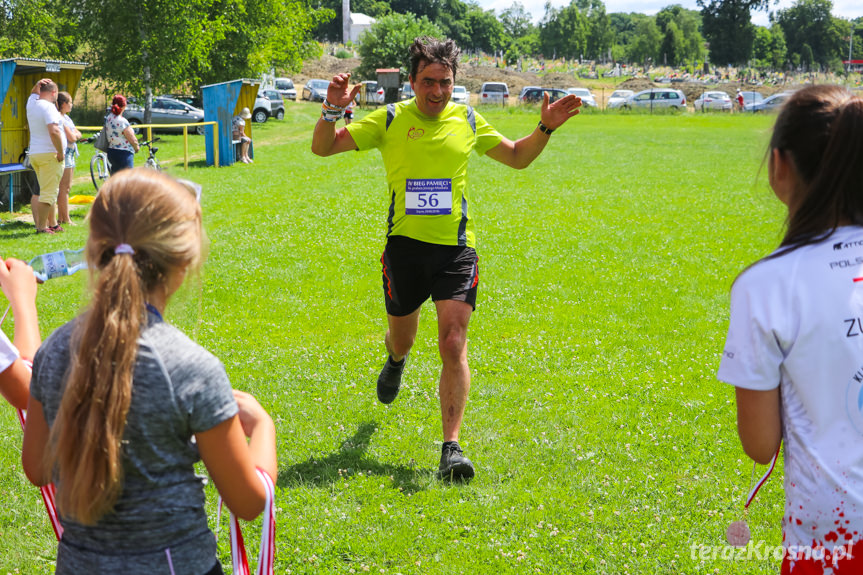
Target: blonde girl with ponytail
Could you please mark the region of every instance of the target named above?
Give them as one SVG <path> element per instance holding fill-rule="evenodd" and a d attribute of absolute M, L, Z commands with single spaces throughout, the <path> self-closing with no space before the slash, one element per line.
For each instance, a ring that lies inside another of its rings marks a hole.
<path fill-rule="evenodd" d="M 36 353 L 22 456 L 25 473 L 34 485 L 56 482 L 58 509 L 64 532 L 58 548 L 56 573 L 121 573 L 125 575 L 161 573 L 200 575 L 223 573 L 216 557 L 216 540 L 208 527 L 204 506 L 203 478 L 195 474 L 194 464 L 201 459 L 229 508 L 242 519 L 253 519 L 264 509 L 266 493 L 255 472 L 258 467 L 275 479 L 277 471 L 274 424 L 253 396 L 232 390 L 221 362 L 162 319 L 167 302 L 188 273 L 202 264 L 205 238 L 196 196 L 178 182 L 152 170 L 132 169 L 113 176 L 99 193 L 90 213 L 90 234 L 85 250 L 94 288 L 91 305 L 83 314 L 51 335 Z"/>

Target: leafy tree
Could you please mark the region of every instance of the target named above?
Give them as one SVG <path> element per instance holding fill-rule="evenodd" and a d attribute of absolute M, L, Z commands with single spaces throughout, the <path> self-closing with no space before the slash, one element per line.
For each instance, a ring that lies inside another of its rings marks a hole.
<path fill-rule="evenodd" d="M 318 43 L 312 40 L 313 31 L 323 22 L 333 19 L 335 14 L 330 9 L 311 9 L 302 0 L 218 0 L 219 4 L 213 7 L 224 15 L 225 30 L 222 38 L 216 41 L 209 57 L 203 65 L 194 69 L 191 75 L 195 84 L 209 84 L 242 77 L 256 77 L 272 68 L 289 73 L 301 70 L 303 59 L 320 56 L 321 49 Z"/>
<path fill-rule="evenodd" d="M 591 0 L 587 7 L 581 9 L 582 13 L 587 17 L 587 42 L 585 54 L 588 58 L 593 59 L 605 60 L 608 53 L 613 44 L 614 38 L 614 34 L 612 30 L 610 20 L 602 0 Z"/>
<path fill-rule="evenodd" d="M 318 22 L 313 32 L 313 37 L 322 41 L 343 42 L 342 0 L 312 0 L 311 6 L 316 9 L 330 10 L 334 16 L 329 20 Z M 377 19 L 391 13 L 390 2 L 382 0 L 351 0 L 351 12 L 362 13 Z"/>
<path fill-rule="evenodd" d="M 539 48 L 540 44 L 538 31 L 534 31 L 522 37 L 511 43 L 509 48 L 505 54 L 504 58 L 508 65 L 511 65 L 519 60 L 522 56 L 533 55 L 537 55 L 541 52 Z"/>
<path fill-rule="evenodd" d="M 533 29 L 531 14 L 526 9 L 522 3 L 516 0 L 511 7 L 503 11 L 500 16 L 500 20 L 504 28 L 505 32 L 513 42 L 514 41 L 529 34 Z"/>
<path fill-rule="evenodd" d="M 506 44 L 506 37 L 502 23 L 498 20 L 493 11 L 484 11 L 474 6 L 466 15 L 466 21 L 469 32 L 469 36 L 464 45 L 467 48 L 493 53 L 503 49 Z"/>
<path fill-rule="evenodd" d="M 111 86 L 133 94 L 143 93 L 145 98 L 145 123 L 149 122 L 153 90 L 172 90 L 180 85 L 195 88 L 202 83 L 222 81 L 244 76 L 256 76 L 272 67 L 295 70 L 301 67 L 302 57 L 318 49 L 309 40 L 310 30 L 330 13 L 310 9 L 304 0 L 116 0 L 68 0 L 70 14 L 74 14 L 87 59 L 93 64 L 93 71 Z"/>
<path fill-rule="evenodd" d="M 670 63 L 673 51 L 677 62 L 701 61 L 706 53 L 704 39 L 699 31 L 701 23 L 700 15 L 697 11 L 685 9 L 679 4 L 664 7 L 656 16 L 656 23 L 664 37 L 661 52 L 665 54 Z M 679 31 L 668 34 L 668 28 L 671 23 L 675 24 Z M 671 45 L 676 47 L 672 50 Z"/>
<path fill-rule="evenodd" d="M 539 32 L 539 47 L 542 53 L 548 57 L 581 58 L 585 53 L 587 48 L 588 30 L 588 20 L 578 8 L 574 1 L 567 6 L 560 8 L 553 8 L 550 3 L 546 4 L 546 13 L 540 25 Z"/>
<path fill-rule="evenodd" d="M 639 19 L 632 41 L 630 44 L 628 57 L 631 62 L 642 62 L 646 69 L 650 60 L 655 61 L 660 48 L 662 37 L 653 17 L 645 17 Z"/>
<path fill-rule="evenodd" d="M 826 68 L 831 66 L 847 45 L 843 39 L 849 35 L 851 25 L 847 21 L 834 18 L 831 14 L 833 3 L 829 0 L 798 0 L 794 5 L 787 9 L 779 11 L 776 22 L 782 27 L 788 51 L 799 54 L 801 66 L 819 65 Z"/>
<path fill-rule="evenodd" d="M 0 57 L 26 57 L 56 59 L 70 59 L 76 45 L 75 38 L 75 23 L 69 15 L 67 4 L 43 0 L 0 0 Z"/>
<path fill-rule="evenodd" d="M 214 10 L 216 0 L 151 0 L 144 2 L 137 0 L 69 0 L 68 5 L 78 19 L 79 28 L 86 43 L 86 56 L 92 64 L 94 73 L 115 87 L 134 94 L 144 93 L 146 100 L 145 123 L 149 121 L 152 93 L 155 88 L 168 89 L 184 84 L 189 78 L 189 70 L 205 68 L 213 46 L 224 37 L 227 28 L 225 16 Z"/>
<path fill-rule="evenodd" d="M 755 30 L 753 45 L 753 58 L 757 60 L 760 66 L 769 66 L 768 62 L 770 59 L 772 35 L 769 29 L 765 27 L 757 26 Z"/>
<path fill-rule="evenodd" d="M 771 34 L 769 58 L 768 57 L 769 64 L 773 69 L 780 70 L 785 68 L 787 57 L 787 49 L 783 30 L 780 26 L 774 24 L 770 30 Z"/>
<path fill-rule="evenodd" d="M 414 39 L 421 36 L 443 37 L 442 30 L 425 17 L 418 18 L 412 14 L 399 14 L 395 13 L 377 20 L 362 37 L 362 42 L 359 50 L 362 62 L 357 71 L 359 78 L 368 79 L 376 79 L 375 70 L 379 68 L 400 68 L 401 72 L 400 76 L 403 81 L 410 71 L 409 56 L 409 48 Z"/>
<path fill-rule="evenodd" d="M 712 62 L 722 65 L 737 64 L 742 64 L 748 61 L 751 55 L 754 36 L 754 27 L 751 22 L 751 10 L 766 8 L 770 0 L 697 0 L 697 4 L 702 8 L 702 31 L 710 46 L 710 58 Z"/>
<path fill-rule="evenodd" d="M 633 15 L 628 13 L 611 13 L 609 16 L 609 23 L 613 36 L 613 45 L 612 49 L 613 59 L 616 61 L 626 60 L 629 46 L 635 34 L 635 30 L 637 21 L 633 19 Z"/>
<path fill-rule="evenodd" d="M 853 38 L 849 37 L 849 41 L 852 52 L 852 59 L 863 59 L 863 16 L 852 21 L 851 22 L 851 27 Z"/>
<path fill-rule="evenodd" d="M 667 22 L 667 24 L 662 42 L 660 48 L 660 56 L 664 64 L 676 66 L 686 61 L 686 44 L 682 33 L 674 21 Z"/>

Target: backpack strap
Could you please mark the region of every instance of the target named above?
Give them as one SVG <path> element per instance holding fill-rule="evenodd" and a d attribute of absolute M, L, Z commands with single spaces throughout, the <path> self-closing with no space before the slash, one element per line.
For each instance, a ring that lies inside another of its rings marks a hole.
<path fill-rule="evenodd" d="M 385 130 L 387 130 L 395 117 L 395 103 L 391 103 L 386 106 L 387 111 L 386 126 Z"/>
<path fill-rule="evenodd" d="M 476 122 L 474 110 L 471 105 L 466 105 L 467 120 L 474 134 L 476 134 Z"/>

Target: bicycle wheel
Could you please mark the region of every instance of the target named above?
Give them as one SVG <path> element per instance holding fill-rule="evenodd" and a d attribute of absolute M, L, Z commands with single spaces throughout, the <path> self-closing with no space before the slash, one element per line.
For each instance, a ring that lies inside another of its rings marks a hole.
<path fill-rule="evenodd" d="M 97 193 L 104 182 L 110 176 L 108 168 L 107 158 L 103 153 L 98 153 L 91 158 L 90 167 L 91 178 Z"/>
<path fill-rule="evenodd" d="M 161 172 L 162 170 L 161 166 L 156 158 L 148 158 L 145 164 L 145 167 L 157 171 Z"/>

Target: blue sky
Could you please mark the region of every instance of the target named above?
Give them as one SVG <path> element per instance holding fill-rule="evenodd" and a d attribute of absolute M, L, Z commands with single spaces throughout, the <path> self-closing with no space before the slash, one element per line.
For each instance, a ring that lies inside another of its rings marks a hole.
<path fill-rule="evenodd" d="M 699 10 L 695 0 L 604 0 L 607 12 L 640 12 L 648 14 L 654 14 L 667 5 L 679 4 L 686 8 Z M 833 0 L 833 15 L 851 19 L 863 16 L 863 0 Z M 541 19 L 545 11 L 544 6 L 548 0 L 519 0 L 534 17 L 534 21 Z M 495 9 L 498 14 L 512 5 L 514 0 L 477 0 L 484 9 Z M 767 12 L 758 12 L 753 14 L 753 21 L 759 25 L 768 25 Z M 776 10 L 789 7 L 793 4 L 793 0 L 781 0 L 770 8 Z M 557 8 L 569 4 L 570 0 L 551 0 L 551 4 Z"/>

